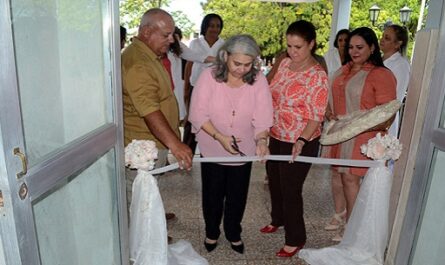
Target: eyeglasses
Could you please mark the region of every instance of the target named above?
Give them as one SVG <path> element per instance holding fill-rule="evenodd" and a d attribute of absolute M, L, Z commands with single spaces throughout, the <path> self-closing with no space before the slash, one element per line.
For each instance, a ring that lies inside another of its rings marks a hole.
<path fill-rule="evenodd" d="M 240 156 L 247 156 L 242 152 L 241 152 L 237 143 L 236 139 L 232 134 L 231 138 L 232 136 L 232 148 L 240 154 Z"/>

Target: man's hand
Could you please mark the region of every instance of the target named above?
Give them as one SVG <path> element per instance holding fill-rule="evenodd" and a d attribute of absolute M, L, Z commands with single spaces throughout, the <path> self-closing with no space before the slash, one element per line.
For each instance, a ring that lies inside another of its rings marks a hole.
<path fill-rule="evenodd" d="M 170 149 L 173 155 L 176 159 L 181 169 L 191 170 L 192 166 L 192 159 L 193 155 L 191 150 L 189 146 L 178 141 L 178 143 L 176 144 Z"/>
<path fill-rule="evenodd" d="M 207 56 L 204 61 L 204 63 L 212 63 L 216 61 L 216 58 L 213 56 Z"/>
<path fill-rule="evenodd" d="M 158 110 L 144 117 L 147 125 L 150 130 L 154 136 L 170 149 L 173 154 L 177 160 L 181 169 L 191 170 L 192 164 L 192 152 L 190 148 L 186 145 L 182 143 L 174 132 L 171 128 L 161 111 Z"/>

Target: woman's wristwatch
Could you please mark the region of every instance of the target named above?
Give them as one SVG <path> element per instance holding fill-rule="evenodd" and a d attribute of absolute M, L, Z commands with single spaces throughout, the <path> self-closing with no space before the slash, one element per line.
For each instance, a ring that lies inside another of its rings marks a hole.
<path fill-rule="evenodd" d="M 298 137 L 297 142 L 300 141 L 301 141 L 305 144 L 307 144 L 309 141 L 306 139 L 302 137 Z"/>

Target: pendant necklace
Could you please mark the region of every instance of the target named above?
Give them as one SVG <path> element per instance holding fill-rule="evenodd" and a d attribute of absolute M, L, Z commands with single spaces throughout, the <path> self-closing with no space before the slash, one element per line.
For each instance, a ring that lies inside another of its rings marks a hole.
<path fill-rule="evenodd" d="M 233 128 L 233 125 L 236 114 L 236 110 L 235 105 L 237 105 L 232 102 L 233 97 L 231 97 L 231 93 L 228 94 L 227 91 L 223 91 L 226 93 L 224 93 L 226 97 L 230 104 L 232 110 L 231 113 L 231 117 L 230 128 Z M 230 88 L 228 89 L 232 89 L 234 88 Z M 229 91 L 232 92 L 234 91 Z M 238 89 L 237 87 L 236 89 Z"/>
<path fill-rule="evenodd" d="M 228 81 L 226 85 L 227 85 L 227 90 L 228 91 L 224 90 L 224 93 L 226 97 L 229 102 L 232 109 L 231 114 L 231 119 L 230 128 L 233 128 L 233 124 L 235 119 L 236 114 L 236 110 L 235 106 L 237 106 L 240 99 L 242 90 L 239 90 L 244 86 L 244 82 L 236 82 L 236 80 L 232 80 L 233 82 Z"/>
<path fill-rule="evenodd" d="M 232 110 L 231 117 L 230 128 L 233 128 L 233 125 L 236 114 L 236 111 L 233 103 L 231 97 L 227 97 L 228 100 L 231 106 Z"/>

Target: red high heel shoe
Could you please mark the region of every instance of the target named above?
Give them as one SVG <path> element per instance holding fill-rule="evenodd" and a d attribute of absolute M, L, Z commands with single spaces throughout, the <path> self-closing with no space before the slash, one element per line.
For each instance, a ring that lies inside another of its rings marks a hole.
<path fill-rule="evenodd" d="M 271 225 L 267 225 L 261 229 L 260 228 L 260 232 L 265 233 L 273 233 L 277 231 L 279 227 L 278 227 Z"/>
<path fill-rule="evenodd" d="M 297 246 L 295 250 L 291 252 L 288 252 L 283 249 L 285 248 L 281 248 L 276 254 L 277 257 L 287 257 L 285 258 L 291 257 L 293 256 L 301 250 L 304 246 L 304 243 L 303 245 Z"/>

